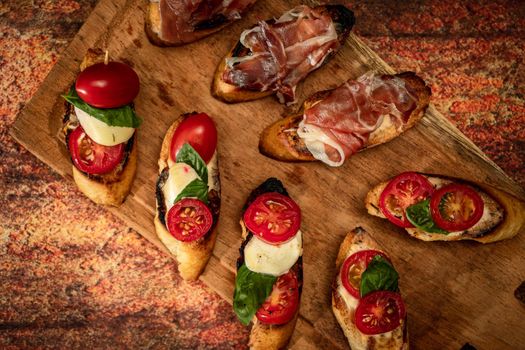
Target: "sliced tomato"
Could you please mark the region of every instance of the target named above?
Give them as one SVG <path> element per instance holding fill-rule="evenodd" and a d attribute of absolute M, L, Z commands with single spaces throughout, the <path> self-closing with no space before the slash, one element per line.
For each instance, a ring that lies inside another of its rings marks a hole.
<path fill-rule="evenodd" d="M 212 215 L 210 209 L 200 200 L 192 198 L 184 198 L 176 203 L 168 212 L 167 217 L 167 227 L 169 232 L 178 240 L 186 242 L 197 240 L 206 234 L 211 228 L 213 221 Z"/>
<path fill-rule="evenodd" d="M 275 244 L 286 242 L 296 234 L 300 227 L 301 219 L 301 212 L 299 206 L 291 198 L 276 192 L 265 193 L 256 198 L 245 211 L 243 219 L 248 229 L 253 233 L 268 243 Z"/>
<path fill-rule="evenodd" d="M 209 162 L 215 152 L 217 144 L 217 131 L 213 120 L 205 113 L 200 113 L 196 114 L 193 114 L 185 118 L 177 127 L 172 138 L 170 146 L 170 156 L 172 160 L 176 160 L 176 156 L 178 152 L 186 142 L 190 144 L 201 157 L 205 163 Z"/>
<path fill-rule="evenodd" d="M 398 226 L 406 228 L 413 226 L 406 217 L 406 208 L 430 197 L 434 190 L 432 184 L 423 176 L 414 172 L 406 172 L 400 174 L 390 181 L 380 195 L 379 204 L 380 210 L 387 218 L 391 222 Z"/>
<path fill-rule="evenodd" d="M 475 225 L 482 217 L 484 209 L 484 203 L 481 197 L 475 190 L 468 186 L 460 184 L 449 184 L 437 190 L 432 196 L 430 202 L 430 209 L 432 218 L 438 227 L 451 232 L 465 230 Z"/>
<path fill-rule="evenodd" d="M 400 294 L 395 292 L 387 291 L 375 291 L 363 297 L 359 302 L 355 312 L 355 323 L 358 329 L 363 333 L 367 335 L 373 335 L 388 332 L 393 330 L 399 326 L 406 315 L 405 306 Z"/>
<path fill-rule="evenodd" d="M 296 274 L 290 270 L 289 272 L 279 277 L 274 285 L 271 293 L 256 313 L 257 319 L 263 323 L 276 325 L 288 323 L 294 317 L 299 305 L 299 286 Z"/>
<path fill-rule="evenodd" d="M 91 174 L 98 175 L 107 173 L 113 170 L 122 160 L 124 153 L 124 143 L 113 146 L 104 146 L 96 143 L 87 135 L 81 126 L 79 126 L 71 132 L 68 137 L 68 146 L 74 165 L 80 170 L 86 173 Z"/>
<path fill-rule="evenodd" d="M 358 299 L 360 298 L 360 292 L 361 276 L 368 266 L 371 261 L 375 256 L 379 255 L 389 261 L 391 260 L 382 252 L 375 250 L 362 250 L 351 255 L 345 260 L 341 269 L 341 280 L 344 287 L 351 295 Z"/>

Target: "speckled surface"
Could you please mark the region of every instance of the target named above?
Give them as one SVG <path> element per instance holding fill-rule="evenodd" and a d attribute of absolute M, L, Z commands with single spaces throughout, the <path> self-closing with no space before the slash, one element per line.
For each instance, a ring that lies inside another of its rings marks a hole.
<path fill-rule="evenodd" d="M 115 217 L 82 196 L 74 186 L 60 177 L 17 144 L 7 133 L 16 115 L 32 96 L 95 5 L 95 0 L 10 0 L 0 3 L 0 348 L 166 348 L 187 349 L 246 348 L 248 331 L 238 323 L 228 304 L 200 282 L 188 283 L 181 280 L 172 261 Z M 355 30 L 381 57 L 398 70 L 416 70 L 433 88 L 432 102 L 516 181 L 525 186 L 525 34 L 525 1 L 413 1 L 406 4 L 383 1 L 349 2 L 358 17 Z"/>

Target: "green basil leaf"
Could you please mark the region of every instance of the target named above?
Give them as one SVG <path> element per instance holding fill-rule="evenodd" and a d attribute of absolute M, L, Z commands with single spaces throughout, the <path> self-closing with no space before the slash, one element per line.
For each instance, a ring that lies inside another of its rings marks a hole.
<path fill-rule="evenodd" d="M 430 209 L 430 200 L 427 199 L 417 203 L 410 206 L 406 209 L 406 216 L 410 223 L 411 223 L 416 227 L 426 232 L 431 233 L 448 234 L 449 232 L 438 227 L 433 220 L 431 216 Z"/>
<path fill-rule="evenodd" d="M 178 152 L 176 156 L 176 162 L 180 162 L 185 163 L 192 167 L 197 173 L 204 183 L 208 183 L 208 172 L 206 164 L 200 156 L 190 144 L 185 143 Z"/>
<path fill-rule="evenodd" d="M 142 122 L 142 119 L 136 115 L 132 107 L 128 105 L 116 108 L 102 109 L 91 106 L 82 100 L 77 93 L 74 86 L 73 86 L 66 95 L 61 96 L 66 100 L 81 110 L 110 126 L 130 127 L 135 128 L 139 127 Z"/>
<path fill-rule="evenodd" d="M 398 291 L 398 273 L 390 263 L 380 255 L 375 255 L 361 276 L 360 293 L 361 297 L 363 297 L 371 292 L 379 290 Z"/>
<path fill-rule="evenodd" d="M 186 186 L 178 195 L 175 200 L 175 203 L 184 198 L 190 197 L 191 198 L 196 198 L 200 200 L 206 204 L 208 204 L 208 186 L 205 182 L 200 179 L 195 179 Z"/>
<path fill-rule="evenodd" d="M 277 277 L 265 274 L 253 272 L 248 269 L 244 263 L 239 269 L 237 273 L 235 287 L 233 302 L 234 311 L 239 319 L 244 325 L 248 325 L 257 311 L 261 306 L 270 294 Z"/>

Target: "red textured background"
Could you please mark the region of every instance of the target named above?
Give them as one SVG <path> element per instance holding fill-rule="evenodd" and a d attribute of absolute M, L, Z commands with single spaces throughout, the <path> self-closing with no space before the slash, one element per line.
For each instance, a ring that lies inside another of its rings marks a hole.
<path fill-rule="evenodd" d="M 139 235 L 106 211 L 83 197 L 70 182 L 65 181 L 16 143 L 7 133 L 16 115 L 32 96 L 95 5 L 96 0 L 9 0 L 0 2 L 0 348 L 14 349 L 31 347 L 86 348 L 100 347 L 167 348 L 246 348 L 248 331 L 237 322 L 229 305 L 200 282 L 188 283 L 181 280 L 171 259 L 166 257 Z M 522 186 L 525 182 L 525 1 L 445 1 L 363 1 L 349 2 L 357 17 L 356 31 L 381 57 L 398 70 L 415 70 L 433 87 L 432 102 L 503 169 Z"/>

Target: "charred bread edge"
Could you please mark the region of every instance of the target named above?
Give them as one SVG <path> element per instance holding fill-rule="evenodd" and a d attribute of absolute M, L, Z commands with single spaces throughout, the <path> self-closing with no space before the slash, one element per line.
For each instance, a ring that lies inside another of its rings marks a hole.
<path fill-rule="evenodd" d="M 211 92 L 214 97 L 226 103 L 233 103 L 249 101 L 259 99 L 274 94 L 276 91 L 259 91 L 243 89 L 231 84 L 227 83 L 222 79 L 222 75 L 226 68 L 226 59 L 233 56 L 237 53 L 243 51 L 244 46 L 238 41 L 229 52 L 221 61 L 216 70 L 212 83 Z M 342 5 L 323 5 L 315 7 L 315 9 L 321 8 L 323 12 L 327 12 L 334 22 L 338 36 L 339 43 L 343 46 L 355 22 L 355 18 L 353 12 L 349 9 Z M 324 64 L 338 51 L 334 51 L 325 58 Z M 266 21 L 269 22 L 274 19 Z"/>
<path fill-rule="evenodd" d="M 485 184 L 479 184 L 473 181 L 466 180 L 442 175 L 433 174 L 419 173 L 425 176 L 447 179 L 455 182 L 467 184 L 488 194 L 504 208 L 504 218 L 495 228 L 479 237 L 462 236 L 450 237 L 448 240 L 446 235 L 429 234 L 423 231 L 411 228 L 417 235 L 417 237 L 414 234 L 407 230 L 410 235 L 422 240 L 427 241 L 432 241 L 441 240 L 445 241 L 468 240 L 473 240 L 482 243 L 489 243 L 514 237 L 517 233 L 525 228 L 525 203 L 512 195 L 504 191 Z M 364 202 L 369 214 L 386 219 L 380 211 L 378 205 L 381 192 L 391 179 L 389 179 L 373 187 L 367 194 Z"/>
<path fill-rule="evenodd" d="M 316 161 L 297 134 L 296 131 L 286 131 L 297 127 L 301 120 L 305 109 L 309 108 L 326 97 L 333 90 L 326 90 L 317 92 L 305 100 L 300 111 L 287 117 L 278 120 L 264 129 L 260 137 L 259 148 L 260 153 L 270 158 L 282 161 L 295 162 Z M 370 138 L 360 151 L 385 143 L 393 139 L 412 127 L 423 117 L 429 103 L 431 91 L 422 79 L 413 72 L 405 72 L 393 75 L 404 80 L 410 93 L 416 95 L 418 100 L 416 107 L 411 113 L 407 122 L 403 124 L 402 130 L 398 130 L 393 123 L 387 123 L 383 122 L 380 127 L 370 134 Z"/>
<path fill-rule="evenodd" d="M 196 280 L 204 270 L 212 254 L 217 235 L 218 219 L 220 208 L 220 198 L 217 193 L 210 197 L 210 202 L 215 201 L 214 205 L 218 208 L 216 213 L 212 212 L 214 221 L 211 230 L 201 238 L 195 241 L 189 242 L 182 242 L 175 239 L 169 232 L 159 216 L 160 207 L 159 204 L 159 185 L 157 182 L 156 191 L 156 207 L 154 222 L 157 236 L 175 258 L 179 264 L 178 269 L 182 278 L 186 280 Z M 172 136 L 180 123 L 183 119 L 196 112 L 184 114 L 178 118 L 168 129 L 162 143 L 159 159 L 159 177 L 163 170 L 168 166 L 169 150 Z M 216 191 L 211 190 L 209 194 Z"/>

